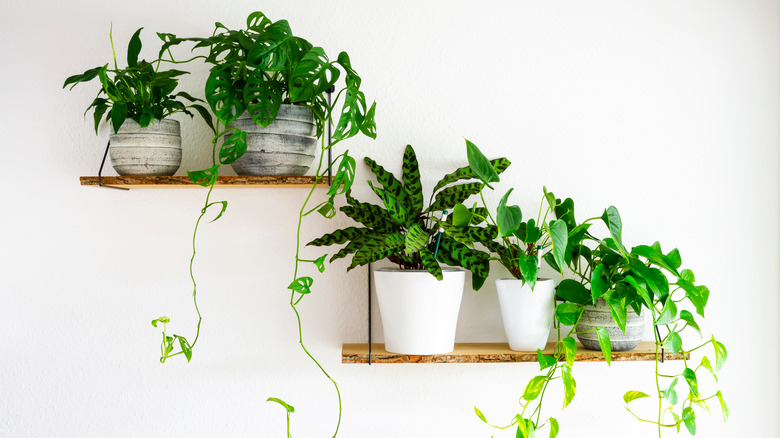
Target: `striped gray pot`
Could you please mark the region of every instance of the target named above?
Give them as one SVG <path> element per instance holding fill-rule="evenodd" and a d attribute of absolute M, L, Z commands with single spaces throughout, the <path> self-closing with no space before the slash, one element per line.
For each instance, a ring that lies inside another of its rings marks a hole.
<path fill-rule="evenodd" d="M 247 111 L 235 121 L 231 126 L 247 133 L 247 151 L 242 157 L 232 163 L 233 170 L 239 175 L 304 175 L 309 169 L 313 161 L 317 146 L 316 127 L 313 113 L 311 109 L 300 106 L 282 104 L 276 118 L 270 125 L 264 128 L 255 123 Z"/>
<path fill-rule="evenodd" d="M 153 121 L 145 128 L 141 128 L 139 124 L 128 117 L 122 125 L 117 133 L 110 136 L 110 145 L 109 152 L 111 164 L 119 175 L 154 176 L 169 176 L 175 174 L 181 164 L 182 156 L 180 125 L 178 121 L 167 119 Z"/>
<path fill-rule="evenodd" d="M 636 314 L 631 307 L 628 308 L 625 335 L 620 329 L 614 321 L 611 314 L 609 307 L 603 299 L 599 298 L 594 306 L 587 306 L 583 316 L 576 327 L 576 331 L 584 331 L 589 330 L 598 326 L 602 326 L 607 329 L 610 339 L 611 347 L 613 351 L 626 351 L 633 350 L 643 338 L 645 328 L 644 317 Z M 601 350 L 596 330 L 576 336 L 585 348 L 591 350 Z"/>

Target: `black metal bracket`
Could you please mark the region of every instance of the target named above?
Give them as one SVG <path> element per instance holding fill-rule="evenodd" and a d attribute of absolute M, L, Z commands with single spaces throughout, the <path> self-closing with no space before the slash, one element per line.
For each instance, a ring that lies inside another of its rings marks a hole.
<path fill-rule="evenodd" d="M 332 144 L 332 127 L 330 117 L 327 121 L 328 131 L 328 144 L 329 146 L 327 151 L 328 157 L 328 185 L 331 186 L 332 184 L 332 157 L 330 145 Z M 331 86 L 327 91 L 326 89 L 328 104 L 329 109 L 332 104 L 331 102 L 332 94 L 335 90 L 335 86 Z"/>
<path fill-rule="evenodd" d="M 109 186 L 104 186 L 102 183 L 102 172 L 105 162 L 107 156 L 109 151 L 110 143 L 110 139 L 109 139 L 102 159 L 98 174 L 98 186 L 108 188 L 122 190 L 127 191 L 130 189 L 128 188 Z"/>
<path fill-rule="evenodd" d="M 372 288 L 371 283 L 371 263 L 368 263 L 368 295 L 367 299 L 368 303 L 368 364 L 371 365 L 372 363 L 372 328 L 371 295 Z"/>
<path fill-rule="evenodd" d="M 654 324 L 657 342 L 661 343 L 661 337 L 660 332 L 657 325 Z M 661 361 L 659 362 L 663 363 L 665 358 L 665 351 L 663 345 L 661 348 Z"/>

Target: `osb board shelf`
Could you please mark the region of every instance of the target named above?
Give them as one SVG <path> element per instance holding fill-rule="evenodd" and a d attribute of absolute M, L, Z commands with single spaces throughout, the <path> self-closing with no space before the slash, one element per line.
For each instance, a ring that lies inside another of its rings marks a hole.
<path fill-rule="evenodd" d="M 314 183 L 316 177 L 310 176 L 219 176 L 215 187 L 226 188 L 277 188 L 281 187 L 290 188 L 310 188 Z M 195 184 L 186 176 L 103 176 L 102 185 L 129 189 L 140 188 L 200 188 L 201 186 Z M 80 176 L 80 185 L 98 187 L 98 176 Z M 321 178 L 318 183 L 324 187 L 328 187 L 328 178 Z"/>
<path fill-rule="evenodd" d="M 390 353 L 384 349 L 384 344 L 372 344 L 371 358 L 373 363 L 498 363 L 537 362 L 537 352 L 521 352 L 510 350 L 507 343 L 457 343 L 453 352 L 444 354 L 432 355 L 410 355 Z M 612 351 L 611 361 L 655 361 L 655 343 L 648 341 L 639 344 L 634 350 L 622 352 Z M 357 364 L 368 363 L 369 353 L 367 344 L 343 344 L 342 355 L 342 363 L 349 364 Z M 578 344 L 576 360 L 588 362 L 604 361 L 603 354 L 599 351 L 586 350 L 582 345 Z M 664 352 L 664 360 L 683 360 L 683 354 Z M 543 353 L 553 355 L 553 343 L 548 343 Z M 689 354 L 686 359 L 690 358 Z"/>

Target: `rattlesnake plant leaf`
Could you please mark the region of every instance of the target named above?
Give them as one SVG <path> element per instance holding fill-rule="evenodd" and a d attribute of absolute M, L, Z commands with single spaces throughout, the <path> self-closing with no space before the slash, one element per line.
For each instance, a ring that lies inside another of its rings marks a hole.
<path fill-rule="evenodd" d="M 138 57 L 142 48 L 142 43 L 140 37 L 140 33 L 143 27 L 137 30 L 132 36 L 128 45 L 127 56 L 127 61 L 128 67 L 134 68 L 138 66 Z"/>
<path fill-rule="evenodd" d="M 438 182 L 434 188 L 433 192 L 436 192 L 448 184 L 461 180 L 468 179 L 475 179 L 478 177 L 469 166 L 465 166 L 458 169 L 454 172 L 446 175 Z M 498 174 L 500 174 L 509 167 L 511 163 L 508 159 L 504 157 L 492 160 L 491 159 L 490 163 Z"/>
<path fill-rule="evenodd" d="M 373 236 L 376 238 L 370 239 L 363 243 L 362 247 L 356 251 L 351 264 L 348 268 L 348 271 L 357 266 L 360 266 L 383 259 L 391 255 L 401 251 L 404 246 L 404 237 L 399 233 L 394 233 L 384 236 Z"/>
<path fill-rule="evenodd" d="M 312 47 L 303 57 L 294 68 L 290 77 L 290 86 L 289 93 L 292 103 L 299 102 L 311 101 L 315 96 L 324 92 L 332 86 L 338 79 L 340 75 L 340 71 L 330 63 L 324 51 L 321 47 Z"/>
<path fill-rule="evenodd" d="M 243 155 L 247 151 L 246 132 L 235 129 L 228 139 L 224 141 L 219 153 L 219 159 L 221 164 L 231 164 Z"/>
<path fill-rule="evenodd" d="M 363 240 L 365 239 L 359 237 L 351 241 L 344 247 L 331 257 L 329 261 L 331 263 L 336 260 L 342 258 L 346 257 L 346 256 L 354 253 L 358 250 L 363 246 Z"/>
<path fill-rule="evenodd" d="M 489 273 L 488 254 L 468 247 L 452 239 L 447 236 L 443 236 L 440 244 L 438 258 L 444 263 L 456 266 L 460 266 L 471 271 L 475 276 L 486 278 Z"/>
<path fill-rule="evenodd" d="M 338 244 L 342 244 L 349 241 L 355 241 L 364 236 L 374 233 L 375 232 L 367 228 L 348 227 L 348 228 L 337 230 L 331 233 L 326 234 L 306 244 L 306 246 L 328 246 Z"/>
<path fill-rule="evenodd" d="M 415 216 L 419 216 L 422 212 L 424 205 L 422 187 L 418 161 L 414 150 L 411 145 L 407 145 L 403 157 L 403 170 L 402 179 L 405 190 L 409 198 L 412 212 Z"/>
<path fill-rule="evenodd" d="M 262 70 L 255 69 L 249 71 L 243 91 L 244 104 L 245 104 L 250 116 L 255 123 L 263 127 L 270 125 L 276 118 L 282 101 L 283 87 L 281 82 L 273 80 L 265 80 Z"/>
<path fill-rule="evenodd" d="M 358 133 L 367 112 L 367 108 L 364 94 L 356 88 L 348 86 L 345 95 L 343 107 L 332 137 L 334 141 L 337 141 L 352 137 Z"/>
<path fill-rule="evenodd" d="M 350 198 L 347 194 L 347 199 L 350 205 L 341 207 L 341 211 L 347 216 L 359 223 L 378 232 L 388 232 L 399 229 L 401 225 L 396 223 L 386 210 L 377 205 L 366 203 L 361 203 L 353 199 L 350 203 Z"/>
<path fill-rule="evenodd" d="M 430 237 L 429 233 L 421 227 L 420 223 L 415 223 L 408 231 L 405 238 L 405 250 L 407 255 L 419 252 L 426 247 L 429 241 Z"/>
<path fill-rule="evenodd" d="M 229 68 L 218 69 L 212 70 L 207 80 L 205 89 L 206 99 L 214 113 L 222 124 L 228 126 L 238 118 L 244 111 L 243 97 L 237 88 L 233 84 Z"/>
<path fill-rule="evenodd" d="M 402 183 L 390 172 L 370 158 L 365 156 L 364 160 L 371 171 L 375 174 L 377 181 L 381 184 L 383 189 L 391 194 L 395 199 L 403 199 L 405 204 L 409 204 L 409 196 Z"/>
<path fill-rule="evenodd" d="M 442 270 L 435 258 L 433 254 L 427 248 L 423 247 L 420 250 L 421 259 L 423 266 L 428 272 L 436 278 L 441 281 L 443 278 Z"/>
<path fill-rule="evenodd" d="M 479 193 L 485 184 L 480 183 L 468 183 L 448 187 L 436 194 L 434 202 L 424 211 L 429 212 L 448 210 L 452 210 L 457 203 L 462 203 L 471 196 Z"/>
<path fill-rule="evenodd" d="M 408 204 L 408 200 L 405 196 L 405 191 L 403 197 L 399 198 L 395 197 L 390 191 L 376 187 L 369 181 L 369 185 L 376 194 L 381 198 L 388 213 L 393 219 L 394 222 L 407 226 L 410 219 Z"/>
<path fill-rule="evenodd" d="M 292 32 L 290 28 L 289 23 L 285 20 L 280 20 L 267 26 L 256 38 L 247 55 L 247 63 L 257 69 L 264 71 L 279 71 L 289 68 L 290 53 L 288 41 L 292 36 Z"/>

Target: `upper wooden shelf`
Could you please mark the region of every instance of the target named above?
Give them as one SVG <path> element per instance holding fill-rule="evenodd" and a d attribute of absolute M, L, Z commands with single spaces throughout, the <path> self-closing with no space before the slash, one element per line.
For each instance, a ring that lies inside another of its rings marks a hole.
<path fill-rule="evenodd" d="M 500 363 L 537 362 L 537 352 L 520 352 L 511 350 L 507 343 L 457 343 L 453 352 L 439 355 L 410 355 L 390 353 L 384 349 L 384 344 L 372 344 L 371 358 L 373 363 Z M 655 361 L 655 344 L 650 341 L 640 343 L 633 351 L 618 352 L 613 351 L 611 357 L 612 361 Z M 353 364 L 368 363 L 369 353 L 367 344 L 343 344 L 342 355 L 342 363 Z M 582 345 L 578 344 L 576 360 L 589 362 L 604 361 L 604 357 L 601 351 L 586 350 Z M 683 360 L 683 354 L 666 352 L 663 360 Z M 543 353 L 553 355 L 553 343 L 548 343 Z M 686 359 L 690 358 L 689 353 Z"/>
<path fill-rule="evenodd" d="M 310 176 L 219 176 L 215 187 L 226 188 L 271 188 L 275 187 L 298 188 L 310 188 L 314 183 L 316 177 Z M 103 186 L 117 187 L 129 189 L 138 188 L 197 188 L 202 187 L 195 184 L 186 176 L 103 176 L 102 181 Z M 80 176 L 80 185 L 98 187 L 98 176 Z M 319 183 L 324 187 L 328 187 L 328 178 L 320 178 Z"/>

